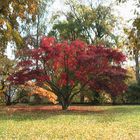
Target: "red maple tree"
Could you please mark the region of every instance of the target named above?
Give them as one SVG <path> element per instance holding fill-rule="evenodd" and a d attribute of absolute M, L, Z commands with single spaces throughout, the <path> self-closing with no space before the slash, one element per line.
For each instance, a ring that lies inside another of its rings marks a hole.
<path fill-rule="evenodd" d="M 56 42 L 55 38 L 43 37 L 40 44 L 40 47 L 36 49 L 28 49 L 21 53 L 27 58 L 20 61 L 17 66 L 21 69 L 10 77 L 11 82 L 15 84 L 23 84 L 30 80 L 34 80 L 40 85 L 44 86 L 45 81 L 51 88 L 52 92 L 56 94 L 61 105 L 62 105 L 62 109 L 67 109 L 71 102 L 74 96 L 80 93 L 85 87 L 91 89 L 95 91 L 101 91 L 99 90 L 105 91 L 110 94 L 114 96 L 124 92 L 127 87 L 125 83 L 126 75 L 126 70 L 121 67 L 121 63 L 125 61 L 125 57 L 122 53 L 117 50 L 109 48 L 105 48 L 104 46 L 98 46 L 88 45 L 82 41 L 78 40 L 71 42 L 63 41 L 65 42 Z M 43 87 L 46 88 L 48 87 Z"/>

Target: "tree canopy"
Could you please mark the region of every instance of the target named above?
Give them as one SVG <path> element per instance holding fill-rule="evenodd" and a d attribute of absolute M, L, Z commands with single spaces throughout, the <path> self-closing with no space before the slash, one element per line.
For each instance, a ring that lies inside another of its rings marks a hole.
<path fill-rule="evenodd" d="M 125 57 L 122 53 L 117 50 L 112 49 L 108 49 L 103 46 L 95 46 L 89 45 L 79 40 L 74 41 L 70 42 L 65 41 L 61 42 L 57 42 L 54 38 L 43 37 L 41 41 L 40 47 L 36 49 L 32 49 L 24 50 L 24 55 L 26 55 L 28 59 L 20 61 L 16 67 L 20 67 L 19 71 L 11 75 L 9 80 L 14 84 L 23 84 L 30 80 L 34 80 L 40 85 L 46 88 L 43 83 L 46 82 L 54 93 L 58 96 L 58 99 L 61 104 L 63 109 L 67 109 L 70 104 L 73 97 L 86 87 L 96 91 L 101 91 L 99 90 L 105 91 L 109 93 L 114 96 L 123 93 L 127 87 L 125 83 L 126 75 L 126 70 L 119 65 L 124 61 L 125 61 Z M 79 88 L 77 89 L 77 85 Z"/>

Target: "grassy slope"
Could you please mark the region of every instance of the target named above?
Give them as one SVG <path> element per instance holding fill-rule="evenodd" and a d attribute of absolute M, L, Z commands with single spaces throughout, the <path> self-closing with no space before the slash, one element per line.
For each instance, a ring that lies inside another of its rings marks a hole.
<path fill-rule="evenodd" d="M 118 106 L 110 107 L 112 106 L 99 107 L 98 105 L 97 110 L 104 110 L 100 112 L 77 112 L 69 111 L 63 112 L 65 111 L 47 112 L 30 112 L 16 113 L 9 115 L 7 113 L 0 111 L 0 139 L 5 140 L 12 140 L 10 139 L 17 140 L 60 140 L 95 140 L 93 139 L 100 140 L 140 140 L 140 106 Z"/>

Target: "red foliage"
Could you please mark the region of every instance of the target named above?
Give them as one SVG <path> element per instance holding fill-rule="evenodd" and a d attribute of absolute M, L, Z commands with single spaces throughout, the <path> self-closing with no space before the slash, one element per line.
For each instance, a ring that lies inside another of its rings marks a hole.
<path fill-rule="evenodd" d="M 124 82 L 126 75 L 126 70 L 120 66 L 124 60 L 125 62 L 125 57 L 122 53 L 117 50 L 109 48 L 106 48 L 102 46 L 96 46 L 88 45 L 83 42 L 78 40 L 71 42 L 66 41 L 59 43 L 53 38 L 44 37 L 41 41 L 40 47 L 36 49 L 30 49 L 27 51 L 28 60 L 19 62 L 18 66 L 20 65 L 21 69 L 17 73 L 12 75 L 10 78 L 11 81 L 16 84 L 20 84 L 33 79 L 40 83 L 47 82 L 52 89 L 54 90 L 59 87 L 59 91 L 65 91 L 67 94 L 71 89 L 71 93 L 73 88 L 73 87 L 77 85 L 78 83 L 85 86 L 85 85 L 90 88 L 96 90 L 103 90 L 114 95 L 121 93 L 127 88 Z"/>

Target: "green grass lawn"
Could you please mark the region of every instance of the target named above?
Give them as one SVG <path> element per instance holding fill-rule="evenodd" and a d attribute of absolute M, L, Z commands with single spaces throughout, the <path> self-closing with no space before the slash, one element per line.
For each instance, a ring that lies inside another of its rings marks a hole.
<path fill-rule="evenodd" d="M 49 111 L 19 112 L 15 112 L 11 114 L 7 113 L 4 109 L 1 108 L 0 117 L 0 139 L 3 140 L 60 140 L 140 140 L 140 106 L 98 106 L 96 107 L 87 107 L 88 109 L 91 108 L 92 112 L 80 111 Z M 93 110 L 96 108 L 96 111 Z"/>

